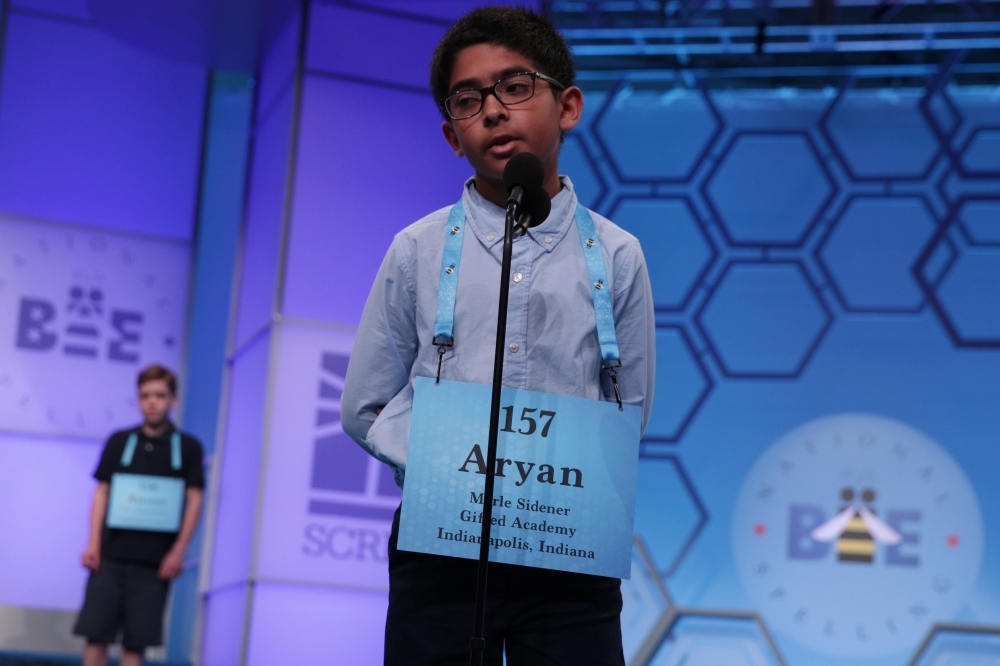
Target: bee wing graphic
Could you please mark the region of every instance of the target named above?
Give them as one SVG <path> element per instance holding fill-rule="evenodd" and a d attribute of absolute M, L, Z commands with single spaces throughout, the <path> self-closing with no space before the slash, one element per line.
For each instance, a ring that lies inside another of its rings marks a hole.
<path fill-rule="evenodd" d="M 866 508 L 862 507 L 859 512 L 862 520 L 873 538 L 880 543 L 888 545 L 896 545 L 902 541 L 902 536 L 895 530 Z"/>
<path fill-rule="evenodd" d="M 852 506 L 845 509 L 829 520 L 816 528 L 809 535 L 817 541 L 826 542 L 834 541 L 841 535 L 850 521 L 854 516 L 855 508 Z"/>

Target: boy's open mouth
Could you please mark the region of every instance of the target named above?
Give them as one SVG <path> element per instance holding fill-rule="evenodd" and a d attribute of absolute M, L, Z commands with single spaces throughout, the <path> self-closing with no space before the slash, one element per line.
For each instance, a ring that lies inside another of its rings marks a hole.
<path fill-rule="evenodd" d="M 486 149 L 495 156 L 502 157 L 512 154 L 516 147 L 517 138 L 511 135 L 500 135 L 491 140 Z"/>

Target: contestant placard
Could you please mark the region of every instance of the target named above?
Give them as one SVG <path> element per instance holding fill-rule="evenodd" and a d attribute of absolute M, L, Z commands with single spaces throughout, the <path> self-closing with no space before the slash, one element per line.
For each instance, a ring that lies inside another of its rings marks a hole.
<path fill-rule="evenodd" d="M 185 486 L 184 479 L 138 474 L 118 473 L 113 475 L 111 484 L 106 522 L 109 528 L 165 532 L 177 532 L 180 527 L 184 500 Z"/>
<path fill-rule="evenodd" d="M 505 388 L 502 393 L 490 561 L 583 573 L 628 578 L 630 570 L 641 409 L 627 404 L 622 411 L 614 403 Z M 420 377 L 416 379 L 398 545 L 399 549 L 473 559 L 478 559 L 491 393 L 490 386 Z"/>

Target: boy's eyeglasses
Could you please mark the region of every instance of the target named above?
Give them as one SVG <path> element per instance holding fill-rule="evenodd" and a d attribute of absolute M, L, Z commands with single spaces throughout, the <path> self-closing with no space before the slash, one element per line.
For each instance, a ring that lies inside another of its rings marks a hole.
<path fill-rule="evenodd" d="M 566 87 L 554 79 L 538 72 L 529 72 L 513 75 L 505 78 L 486 88 L 465 90 L 456 92 L 444 98 L 442 103 L 451 120 L 461 120 L 470 118 L 478 114 L 482 110 L 487 94 L 493 94 L 505 107 L 525 102 L 533 97 L 535 90 L 535 82 L 538 78 L 562 90 Z"/>

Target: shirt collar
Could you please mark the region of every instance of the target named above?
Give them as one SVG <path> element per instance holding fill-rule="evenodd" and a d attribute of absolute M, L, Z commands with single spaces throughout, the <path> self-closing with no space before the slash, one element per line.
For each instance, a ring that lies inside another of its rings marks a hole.
<path fill-rule="evenodd" d="M 505 210 L 484 198 L 474 187 L 474 178 L 470 178 L 465 185 L 462 199 L 468 224 L 481 244 L 499 261 L 502 257 L 502 246 L 505 218 Z M 515 244 L 530 239 L 547 252 L 551 252 L 567 233 L 574 220 L 577 203 L 577 197 L 569 176 L 559 176 L 563 187 L 553 200 L 550 214 L 542 224 L 528 230 L 525 236 L 513 238 Z"/>
<path fill-rule="evenodd" d="M 151 437 L 145 433 L 142 425 L 139 425 L 138 432 L 141 437 L 147 440 L 155 442 L 165 441 L 169 441 L 170 438 L 176 430 L 175 424 L 170 420 L 167 421 L 168 426 L 166 430 L 156 437 Z"/>

